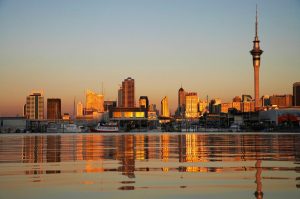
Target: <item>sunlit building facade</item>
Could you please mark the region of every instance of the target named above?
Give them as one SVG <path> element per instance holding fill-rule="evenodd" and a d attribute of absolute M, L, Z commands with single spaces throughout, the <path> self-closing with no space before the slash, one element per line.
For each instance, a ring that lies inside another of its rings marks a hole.
<path fill-rule="evenodd" d="M 51 98 L 47 99 L 47 119 L 54 120 L 62 119 L 61 118 L 61 99 L 55 98 Z"/>
<path fill-rule="evenodd" d="M 164 117 L 170 117 L 170 113 L 168 103 L 168 98 L 166 95 L 161 101 L 161 116 Z"/>
<path fill-rule="evenodd" d="M 98 94 L 92 91 L 88 90 L 86 92 L 86 109 L 93 110 L 95 112 L 104 112 L 104 96 L 100 94 Z"/>
<path fill-rule="evenodd" d="M 221 113 L 228 113 L 228 110 L 232 108 L 232 103 L 221 103 Z"/>
<path fill-rule="evenodd" d="M 198 118 L 199 116 L 199 109 L 198 107 L 199 99 L 196 92 L 189 92 L 191 93 L 186 93 L 185 98 L 185 117 L 188 118 Z"/>
<path fill-rule="evenodd" d="M 76 116 L 78 117 L 82 117 L 83 115 L 83 105 L 81 101 L 77 103 L 76 112 Z"/>
<path fill-rule="evenodd" d="M 208 102 L 205 100 L 199 100 L 199 110 L 201 114 L 202 114 L 208 110 Z"/>
<path fill-rule="evenodd" d="M 293 103 L 292 104 L 293 99 L 292 95 L 272 95 L 274 96 L 270 96 L 270 101 L 271 105 L 281 107 L 291 107 Z"/>
<path fill-rule="evenodd" d="M 44 97 L 42 92 L 33 92 L 31 95 L 27 96 L 26 101 L 26 117 L 29 119 L 44 119 Z"/>
<path fill-rule="evenodd" d="M 135 80 L 130 77 L 129 77 L 123 81 L 122 84 L 122 103 L 121 107 L 128 108 L 136 107 L 135 106 Z"/>

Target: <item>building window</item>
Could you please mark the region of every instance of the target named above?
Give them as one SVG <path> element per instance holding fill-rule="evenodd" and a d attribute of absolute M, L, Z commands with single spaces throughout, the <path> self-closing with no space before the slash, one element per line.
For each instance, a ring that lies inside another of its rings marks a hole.
<path fill-rule="evenodd" d="M 133 116 L 133 112 L 124 112 L 124 117 L 127 118 L 132 118 Z"/>
<path fill-rule="evenodd" d="M 136 112 L 135 115 L 137 118 L 141 118 L 145 117 L 145 113 L 143 112 Z"/>
<path fill-rule="evenodd" d="M 116 118 L 121 118 L 122 116 L 121 112 L 113 112 L 113 117 Z"/>

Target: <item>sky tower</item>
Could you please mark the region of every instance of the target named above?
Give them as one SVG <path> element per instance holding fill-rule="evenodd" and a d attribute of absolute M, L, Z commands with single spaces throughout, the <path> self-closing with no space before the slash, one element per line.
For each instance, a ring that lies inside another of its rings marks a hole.
<path fill-rule="evenodd" d="M 256 111 L 260 106 L 259 99 L 259 76 L 260 60 L 260 56 L 263 52 L 260 48 L 259 44 L 260 42 L 258 38 L 258 19 L 257 8 L 257 4 L 256 7 L 256 14 L 255 33 L 255 37 L 253 43 L 253 48 L 250 52 L 253 58 L 254 76 L 254 91 L 255 107 Z"/>

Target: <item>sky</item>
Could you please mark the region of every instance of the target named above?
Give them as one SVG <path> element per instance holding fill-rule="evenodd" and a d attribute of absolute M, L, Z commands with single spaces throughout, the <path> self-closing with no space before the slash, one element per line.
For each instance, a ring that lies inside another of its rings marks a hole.
<path fill-rule="evenodd" d="M 84 90 L 89 89 L 102 93 L 102 83 L 105 100 L 116 100 L 118 87 L 125 78 L 130 77 L 135 78 L 136 102 L 141 95 L 147 95 L 150 101 L 160 107 L 160 101 L 164 96 L 168 96 L 171 112 L 177 108 L 177 92 L 181 85 L 186 91 L 197 92 L 200 99 L 221 98 L 222 102 L 230 102 L 234 96 L 245 94 L 253 95 L 253 73 L 252 58 L 249 52 L 252 48 L 255 30 L 255 8 L 258 3 L 259 19 L 259 36 L 261 48 L 264 52 L 261 57 L 260 76 L 260 95 L 292 94 L 292 84 L 300 80 L 300 0 L 294 0 L 221 0 L 108 0 L 54 0 L 48 1 L 42 0 L 0 0 L 0 116 L 21 115 L 26 96 L 33 90 L 43 90 L 45 98 L 62 98 L 62 112 L 73 112 L 73 100 L 85 102 Z"/>

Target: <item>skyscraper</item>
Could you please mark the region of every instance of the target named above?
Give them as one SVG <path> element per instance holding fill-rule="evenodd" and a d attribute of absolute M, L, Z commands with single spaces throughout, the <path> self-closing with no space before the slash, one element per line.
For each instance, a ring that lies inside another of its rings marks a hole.
<path fill-rule="evenodd" d="M 120 86 L 120 88 L 118 90 L 118 105 L 117 103 L 118 107 L 122 107 L 123 105 L 123 101 L 122 100 L 123 96 L 122 98 L 123 89 L 122 91 L 122 86 Z"/>
<path fill-rule="evenodd" d="M 186 93 L 182 87 L 178 90 L 178 112 L 180 115 L 184 113 L 185 109 L 186 101 Z"/>
<path fill-rule="evenodd" d="M 199 113 L 198 104 L 199 100 L 196 92 L 190 92 L 192 93 L 187 93 L 185 96 L 185 101 L 186 105 L 184 106 L 186 106 L 185 111 L 185 117 L 188 118 L 197 118 L 199 117 Z"/>
<path fill-rule="evenodd" d="M 27 96 L 26 101 L 26 117 L 29 119 L 44 119 L 44 97 L 42 94 L 42 92 L 33 92 L 31 95 Z"/>
<path fill-rule="evenodd" d="M 149 101 L 147 96 L 140 96 L 139 101 L 139 105 L 141 108 L 145 108 L 148 109 L 149 107 Z"/>
<path fill-rule="evenodd" d="M 86 109 L 91 110 L 94 112 L 104 112 L 104 96 L 96 93 L 92 91 L 88 90 L 86 92 Z"/>
<path fill-rule="evenodd" d="M 47 101 L 47 119 L 49 119 L 56 120 L 61 119 L 61 99 L 55 98 L 48 98 Z"/>
<path fill-rule="evenodd" d="M 135 88 L 134 79 L 133 79 L 130 77 L 129 77 L 123 81 L 122 84 L 122 105 L 121 107 L 129 108 L 131 107 L 135 107 Z"/>
<path fill-rule="evenodd" d="M 82 102 L 78 102 L 77 104 L 76 111 L 76 116 L 78 117 L 82 117 L 83 115 L 83 106 Z"/>
<path fill-rule="evenodd" d="M 170 114 L 168 104 L 168 99 L 166 95 L 161 101 L 161 116 L 166 117 L 170 117 Z"/>
<path fill-rule="evenodd" d="M 293 85 L 293 102 L 294 106 L 300 106 L 300 82 L 295 82 Z"/>
<path fill-rule="evenodd" d="M 256 8 L 256 14 L 255 33 L 255 37 L 253 43 L 253 48 L 250 52 L 252 56 L 253 61 L 254 73 L 254 91 L 255 107 L 257 110 L 260 106 L 259 99 L 259 75 L 260 61 L 260 57 L 263 52 L 260 48 L 259 42 L 260 44 L 260 42 L 258 38 L 258 20 L 257 9 L 257 5 Z"/>

